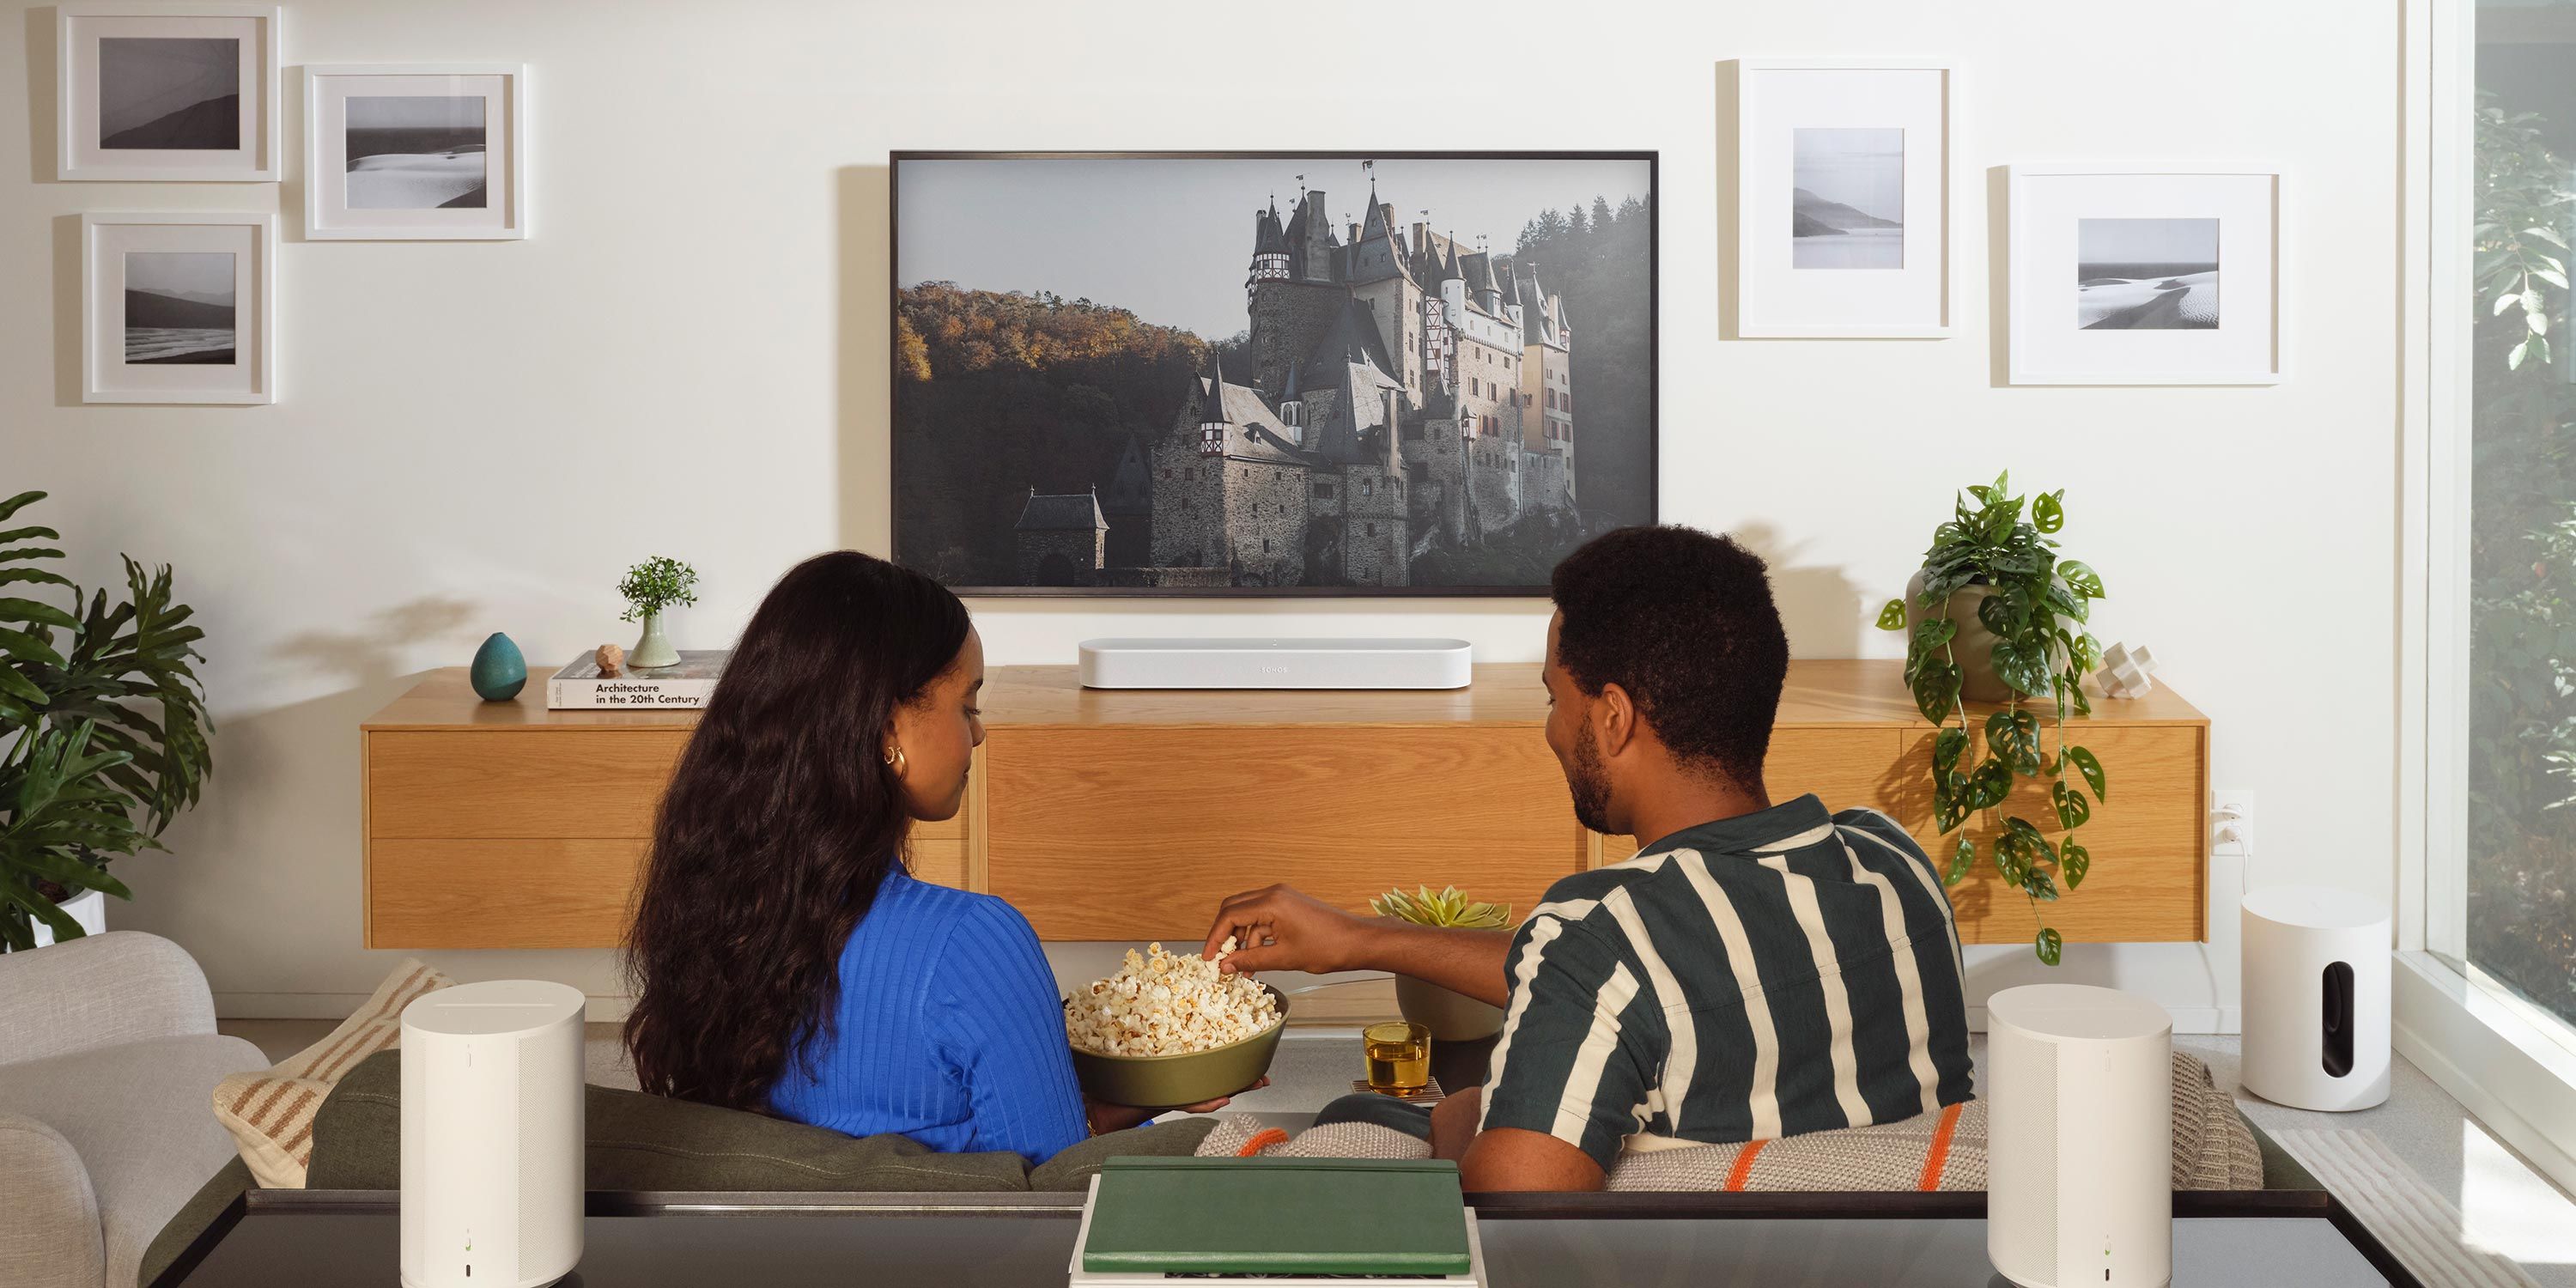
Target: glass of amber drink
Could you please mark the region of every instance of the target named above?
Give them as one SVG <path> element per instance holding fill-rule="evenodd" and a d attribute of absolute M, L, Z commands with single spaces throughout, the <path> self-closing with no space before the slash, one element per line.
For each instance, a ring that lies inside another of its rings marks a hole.
<path fill-rule="evenodd" d="M 1380 1094 L 1407 1096 L 1421 1091 L 1429 1082 L 1430 1032 L 1425 1025 L 1402 1021 L 1390 1021 L 1367 1026 L 1363 1031 L 1368 1086 Z"/>

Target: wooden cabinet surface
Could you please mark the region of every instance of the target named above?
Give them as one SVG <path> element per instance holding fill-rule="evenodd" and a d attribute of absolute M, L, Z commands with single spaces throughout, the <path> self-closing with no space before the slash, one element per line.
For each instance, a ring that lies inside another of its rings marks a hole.
<path fill-rule="evenodd" d="M 917 829 L 909 859 L 917 876 L 1008 898 L 1048 940 L 1195 940 L 1224 894 L 1281 880 L 1348 908 L 1393 885 L 1451 884 L 1526 911 L 1558 876 L 1633 854 L 1633 838 L 1593 836 L 1575 824 L 1562 775 L 1542 736 L 1546 699 L 1533 664 L 1479 665 L 1470 689 L 1444 692 L 1084 691 L 1069 667 L 994 667 L 982 698 L 988 732 L 959 818 Z M 549 712 L 535 689 L 508 703 L 478 702 L 459 668 L 433 672 L 363 726 L 367 945 L 382 948 L 604 947 L 619 942 L 659 795 L 696 719 L 691 712 Z M 2108 767 L 2112 792 L 2084 833 L 2095 863 L 2082 892 L 2044 911 L 2069 941 L 2193 940 L 2204 937 L 2207 721 L 2168 689 L 2139 700 L 2097 703 L 2097 717 L 2069 727 Z M 1930 848 L 1928 739 L 1889 661 L 1793 662 L 1765 773 L 1775 800 L 1813 791 L 1834 808 L 1875 807 L 1901 820 Z M 2026 903 L 1983 866 L 1952 892 L 1965 942 L 2026 942 L 2038 925 Z M 2024 783 L 2007 808 L 2047 818 L 2044 790 Z"/>

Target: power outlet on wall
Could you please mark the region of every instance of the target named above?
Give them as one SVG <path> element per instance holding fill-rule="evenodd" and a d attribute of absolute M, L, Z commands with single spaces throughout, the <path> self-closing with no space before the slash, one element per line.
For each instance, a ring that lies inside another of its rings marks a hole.
<path fill-rule="evenodd" d="M 2220 789 L 2213 792 L 2210 814 L 2212 856 L 2252 857 L 2254 851 L 2255 825 L 2254 813 L 2255 793 L 2249 790 Z"/>

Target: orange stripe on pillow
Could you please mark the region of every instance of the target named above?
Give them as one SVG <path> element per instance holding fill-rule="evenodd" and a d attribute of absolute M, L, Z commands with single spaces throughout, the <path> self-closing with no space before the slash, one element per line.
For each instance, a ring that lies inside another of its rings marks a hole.
<path fill-rule="evenodd" d="M 1263 1129 L 1255 1133 L 1239 1148 L 1237 1157 L 1251 1157 L 1274 1145 L 1285 1144 L 1290 1138 L 1286 1131 L 1274 1127 Z"/>
<path fill-rule="evenodd" d="M 1725 1187 L 1728 1192 L 1739 1192 L 1746 1188 L 1751 1168 L 1757 1155 L 1768 1141 L 1763 1139 L 1746 1143 L 1736 1157 L 1730 1170 Z"/>
<path fill-rule="evenodd" d="M 1939 1189 L 1952 1139 L 1963 1105 L 1955 1103 L 1944 1108 L 1931 1139 L 1918 1186 L 1919 1190 L 1928 1192 Z"/>

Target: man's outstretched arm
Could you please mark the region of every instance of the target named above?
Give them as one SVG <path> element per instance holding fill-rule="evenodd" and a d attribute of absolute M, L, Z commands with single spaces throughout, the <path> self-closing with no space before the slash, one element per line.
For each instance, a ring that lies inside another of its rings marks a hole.
<path fill-rule="evenodd" d="M 1499 1007 L 1508 1003 L 1505 967 L 1513 934 L 1508 931 L 1423 927 L 1392 918 L 1362 917 L 1337 909 L 1283 884 L 1232 896 L 1221 905 L 1204 943 L 1203 956 L 1214 956 L 1228 937 L 1236 938 L 1239 948 L 1221 964 L 1225 971 L 1297 970 L 1315 973 L 1352 970 L 1381 970 L 1411 976 Z"/>

